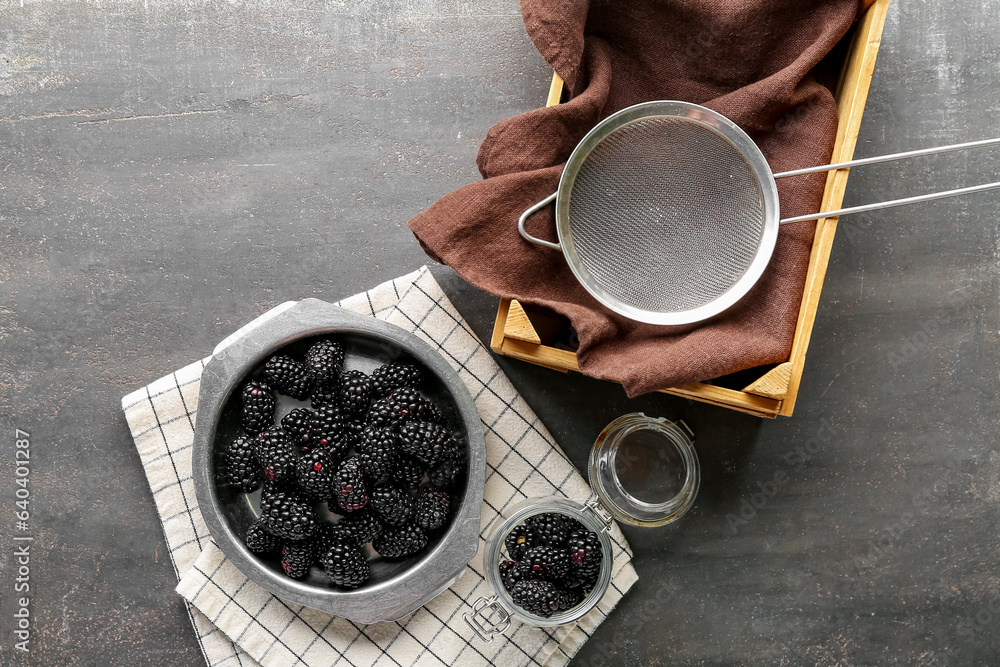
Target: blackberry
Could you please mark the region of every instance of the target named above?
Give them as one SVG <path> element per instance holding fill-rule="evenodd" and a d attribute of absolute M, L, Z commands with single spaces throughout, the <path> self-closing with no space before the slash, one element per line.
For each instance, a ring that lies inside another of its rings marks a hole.
<path fill-rule="evenodd" d="M 423 375 L 419 368 L 411 364 L 406 364 L 397 362 L 384 365 L 374 370 L 371 377 L 375 398 L 382 398 L 401 387 L 418 387 L 422 380 Z"/>
<path fill-rule="evenodd" d="M 287 435 L 280 427 L 273 426 L 260 434 L 256 442 L 258 459 L 263 470 L 265 480 L 283 486 L 287 486 L 295 482 L 295 466 L 297 459 Z"/>
<path fill-rule="evenodd" d="M 269 486 L 261 496 L 261 518 L 262 526 L 271 534 L 282 539 L 296 541 L 306 539 L 312 535 L 316 529 L 316 515 L 311 505 L 296 494 L 278 490 L 272 490 Z"/>
<path fill-rule="evenodd" d="M 464 455 L 460 452 L 456 452 L 454 455 L 447 457 L 433 465 L 427 472 L 428 482 L 437 488 L 444 490 L 449 490 L 455 487 L 457 483 L 462 477 L 466 467 L 466 461 Z"/>
<path fill-rule="evenodd" d="M 602 561 L 602 546 L 597 534 L 584 528 L 571 533 L 566 544 L 566 551 L 569 557 L 570 569 L 585 578 L 595 576 L 599 573 Z"/>
<path fill-rule="evenodd" d="M 553 583 L 542 580 L 529 580 L 517 583 L 511 591 L 513 602 L 530 613 L 546 618 L 550 617 L 559 607 L 559 597 L 558 590 Z"/>
<path fill-rule="evenodd" d="M 256 438 L 252 439 L 254 449 L 259 461 L 263 456 L 267 450 L 278 448 L 291 451 L 293 447 L 288 435 L 280 426 L 273 425 L 258 433 Z"/>
<path fill-rule="evenodd" d="M 418 493 L 414 507 L 414 522 L 423 529 L 428 532 L 436 530 L 444 525 L 448 516 L 450 502 L 447 493 L 431 488 L 427 488 Z"/>
<path fill-rule="evenodd" d="M 300 542 L 286 542 L 282 548 L 281 566 L 286 575 L 294 579 L 301 579 L 308 574 L 311 566 L 315 559 L 315 545 L 309 540 L 304 540 Z"/>
<path fill-rule="evenodd" d="M 312 448 L 314 439 L 314 423 L 315 415 L 311 410 L 303 408 L 296 408 L 284 416 L 280 422 L 281 427 L 288 435 L 293 445 L 299 448 L 304 452 L 308 452 Z"/>
<path fill-rule="evenodd" d="M 323 557 L 337 541 L 345 541 L 358 547 L 364 553 L 364 545 L 382 530 L 383 526 L 374 514 L 366 509 L 341 518 L 337 524 L 325 523 L 321 525 L 312 539 L 315 547 L 316 560 L 321 562 Z"/>
<path fill-rule="evenodd" d="M 270 386 L 266 383 L 252 380 L 245 384 L 242 390 L 242 425 L 245 432 L 250 435 L 255 436 L 274 424 L 275 399 Z"/>
<path fill-rule="evenodd" d="M 298 459 L 294 451 L 275 449 L 266 452 L 262 461 L 262 465 L 265 479 L 282 487 L 290 487 L 295 485 L 296 481 L 295 469 Z"/>
<path fill-rule="evenodd" d="M 410 421 L 399 426 L 398 439 L 398 444 L 400 451 L 411 455 L 429 466 L 457 454 L 460 445 L 449 430 L 438 424 L 422 421 Z"/>
<path fill-rule="evenodd" d="M 563 578 L 568 574 L 570 566 L 569 557 L 563 549 L 551 546 L 535 546 L 526 552 L 521 562 L 531 567 L 536 576 L 554 581 Z"/>
<path fill-rule="evenodd" d="M 332 405 L 339 406 L 339 382 L 329 382 L 317 385 L 314 383 L 313 391 L 310 395 L 310 406 L 315 410 L 327 405 Z"/>
<path fill-rule="evenodd" d="M 356 588 L 367 581 L 370 575 L 370 568 L 366 558 L 357 545 L 345 539 L 337 539 L 329 547 L 327 551 L 320 559 L 321 564 L 333 583 L 346 588 Z"/>
<path fill-rule="evenodd" d="M 358 446 L 361 468 L 367 479 L 372 482 L 380 481 L 388 476 L 394 468 L 396 463 L 396 436 L 390 431 L 368 427 L 361 434 Z"/>
<path fill-rule="evenodd" d="M 360 546 L 372 541 L 384 528 L 382 521 L 375 512 L 365 509 L 348 515 L 342 518 L 335 527 L 351 537 Z"/>
<path fill-rule="evenodd" d="M 247 547 L 251 552 L 262 555 L 273 553 L 279 551 L 281 544 L 280 540 L 266 531 L 260 518 L 248 527 L 244 541 Z"/>
<path fill-rule="evenodd" d="M 374 489 L 371 494 L 371 506 L 387 526 L 399 526 L 407 522 L 413 515 L 415 503 L 412 496 L 397 487 L 387 485 Z"/>
<path fill-rule="evenodd" d="M 532 532 L 536 546 L 550 546 L 563 547 L 569 535 L 566 519 L 562 514 L 550 512 L 536 515 L 529 517 L 525 523 Z"/>
<path fill-rule="evenodd" d="M 407 387 L 403 387 L 396 390 L 386 397 L 378 400 L 373 403 L 368 413 L 367 418 L 368 423 L 379 428 L 396 428 L 409 421 L 419 420 L 434 421 L 441 421 L 440 411 L 414 389 Z"/>
<path fill-rule="evenodd" d="M 359 510 L 369 502 L 369 497 L 361 470 L 359 461 L 357 457 L 352 457 L 343 462 L 337 472 L 333 487 L 333 498 L 340 509 L 349 512 Z"/>
<path fill-rule="evenodd" d="M 312 344 L 308 349 L 305 355 L 305 369 L 316 384 L 328 383 L 335 381 L 340 373 L 344 363 L 345 356 L 342 344 L 328 339 L 324 339 Z"/>
<path fill-rule="evenodd" d="M 522 561 L 525 555 L 534 545 L 534 538 L 533 533 L 523 524 L 514 528 L 507 536 L 504 541 L 505 546 L 509 557 L 516 561 Z"/>
<path fill-rule="evenodd" d="M 372 396 L 372 382 L 370 377 L 361 371 L 349 370 L 341 376 L 339 388 L 337 394 L 340 405 L 351 419 L 364 418 L 371 404 Z"/>
<path fill-rule="evenodd" d="M 298 486 L 305 494 L 318 501 L 326 501 L 333 495 L 333 485 L 337 470 L 335 463 L 331 459 L 327 450 L 317 449 L 309 452 L 296 462 L 294 469 Z"/>
<path fill-rule="evenodd" d="M 427 537 L 423 530 L 417 526 L 410 524 L 405 524 L 399 527 L 387 528 L 373 540 L 372 545 L 376 552 L 387 559 L 394 559 L 403 558 L 419 551 L 427 545 Z"/>
<path fill-rule="evenodd" d="M 351 445 L 352 441 L 346 429 L 343 411 L 337 405 L 329 404 L 320 407 L 314 412 L 312 424 L 313 429 L 312 446 L 316 448 L 329 449 L 336 459 L 342 458 L 347 452 Z"/>
<path fill-rule="evenodd" d="M 590 593 L 596 585 L 599 573 L 599 569 L 593 572 L 577 571 L 571 568 L 569 572 L 560 582 L 564 587 L 570 590 L 577 590 L 585 595 Z"/>
<path fill-rule="evenodd" d="M 264 375 L 268 382 L 274 389 L 295 399 L 302 400 L 308 398 L 312 387 L 312 379 L 303 364 L 286 355 L 276 355 L 268 359 L 264 368 Z"/>
<path fill-rule="evenodd" d="M 348 532 L 337 524 L 333 524 L 325 522 L 319 522 L 312 536 L 308 541 L 312 546 L 313 550 L 314 560 L 318 560 L 324 555 L 335 540 L 349 538 Z"/>
<path fill-rule="evenodd" d="M 557 589 L 558 606 L 557 611 L 561 612 L 570 610 L 580 604 L 584 600 L 585 594 L 578 590 L 573 590 Z"/>
<path fill-rule="evenodd" d="M 367 426 L 367 425 L 364 419 L 358 420 L 350 420 L 350 419 L 344 422 L 344 431 L 347 442 L 356 447 L 360 441 L 361 435 Z"/>
<path fill-rule="evenodd" d="M 231 487 L 242 492 L 251 492 L 260 486 L 260 464 L 255 452 L 253 440 L 245 435 L 240 435 L 225 449 L 226 477 Z"/>
<path fill-rule="evenodd" d="M 390 474 L 390 480 L 405 490 L 413 490 L 418 487 L 424 474 L 426 467 L 421 462 L 406 454 L 399 454 L 394 468 Z"/>
<path fill-rule="evenodd" d="M 398 406 L 391 404 L 389 398 L 384 398 L 373 402 L 366 416 L 366 423 L 375 428 L 382 429 L 390 429 L 398 426 L 402 416 L 393 412 Z"/>
<path fill-rule="evenodd" d="M 501 580 L 504 584 L 505 588 L 507 588 L 506 579 L 509 574 L 515 569 L 518 564 L 516 561 L 510 560 L 502 560 L 500 563 L 498 568 Z"/>
<path fill-rule="evenodd" d="M 515 563 L 514 567 L 508 567 L 503 574 L 503 583 L 505 588 L 508 592 L 512 592 L 514 587 L 520 582 L 536 579 L 538 578 L 530 566 L 524 563 Z"/>

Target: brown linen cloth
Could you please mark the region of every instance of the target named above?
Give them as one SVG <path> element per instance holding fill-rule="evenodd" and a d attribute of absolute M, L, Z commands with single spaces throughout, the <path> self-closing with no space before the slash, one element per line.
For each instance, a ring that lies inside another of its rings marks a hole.
<path fill-rule="evenodd" d="M 490 130 L 477 157 L 483 180 L 446 195 L 408 224 L 430 256 L 453 267 L 463 278 L 490 293 L 548 307 L 568 317 L 579 336 L 578 360 L 584 374 L 621 381 L 630 396 L 789 359 L 815 223 L 805 222 L 782 227 L 770 265 L 756 286 L 735 306 L 705 324 L 666 328 L 632 321 L 605 309 L 578 284 L 561 253 L 524 241 L 516 229 L 520 212 L 555 191 L 562 167 L 579 140 L 600 120 L 627 106 L 648 100 L 671 99 L 703 104 L 734 120 L 757 142 L 774 172 L 825 163 L 830 158 L 837 128 L 836 106 L 830 90 L 816 81 L 813 69 L 844 35 L 869 0 L 662 0 L 560 0 L 521 0 L 521 8 L 527 30 L 535 46 L 567 84 L 570 101 L 502 121 Z M 778 182 L 783 217 L 818 211 L 826 176 L 818 174 Z M 532 220 L 532 230 L 555 239 L 551 208 Z"/>

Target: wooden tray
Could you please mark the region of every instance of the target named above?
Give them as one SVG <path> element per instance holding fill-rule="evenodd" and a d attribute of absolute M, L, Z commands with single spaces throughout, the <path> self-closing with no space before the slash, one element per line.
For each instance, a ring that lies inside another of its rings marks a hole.
<path fill-rule="evenodd" d="M 837 217 L 817 221 L 807 275 L 790 357 L 787 361 L 767 370 L 739 390 L 701 382 L 663 390 L 669 393 L 763 417 L 790 416 L 793 412 L 837 225 Z M 831 162 L 849 161 L 853 156 L 890 0 L 877 0 L 859 21 L 845 58 L 835 93 L 838 106 L 839 126 Z M 490 347 L 497 353 L 561 371 L 579 371 L 575 353 L 551 345 L 547 332 L 558 326 L 556 315 L 543 310 L 530 309 L 531 315 L 516 301 L 505 299 L 500 302 Z M 822 205 L 826 211 L 841 207 L 849 171 L 840 170 L 828 174 Z M 546 106 L 552 106 L 559 103 L 563 88 L 562 80 L 554 74 Z"/>

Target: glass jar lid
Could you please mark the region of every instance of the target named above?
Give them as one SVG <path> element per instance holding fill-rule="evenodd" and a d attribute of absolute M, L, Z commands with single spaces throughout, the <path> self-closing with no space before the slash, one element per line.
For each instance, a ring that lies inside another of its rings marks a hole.
<path fill-rule="evenodd" d="M 636 526 L 655 527 L 676 521 L 688 511 L 694 502 L 700 483 L 700 466 L 693 444 L 694 434 L 683 421 L 672 422 L 664 418 L 651 418 L 642 413 L 632 413 L 615 419 L 598 436 L 590 455 L 589 474 L 591 485 L 600 502 L 617 520 Z"/>

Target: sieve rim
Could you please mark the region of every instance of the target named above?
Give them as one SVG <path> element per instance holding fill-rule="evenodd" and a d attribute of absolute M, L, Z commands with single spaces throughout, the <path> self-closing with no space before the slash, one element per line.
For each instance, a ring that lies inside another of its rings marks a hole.
<path fill-rule="evenodd" d="M 703 321 L 726 310 L 743 298 L 761 277 L 769 262 L 776 244 L 780 219 L 780 211 L 775 180 L 766 159 L 754 141 L 732 121 L 717 112 L 697 104 L 679 101 L 663 100 L 637 104 L 612 114 L 591 129 L 573 150 L 562 173 L 556 193 L 555 210 L 556 230 L 565 259 L 580 284 L 597 300 L 610 309 L 633 320 L 658 325 L 685 325 Z M 756 178 L 762 199 L 763 229 L 756 254 L 744 273 L 729 289 L 714 299 L 695 308 L 677 311 L 648 310 L 630 304 L 607 291 L 585 265 L 573 241 L 569 215 L 573 184 L 588 155 L 611 133 L 629 124 L 652 118 L 675 118 L 700 123 L 729 142 L 743 157 Z"/>

